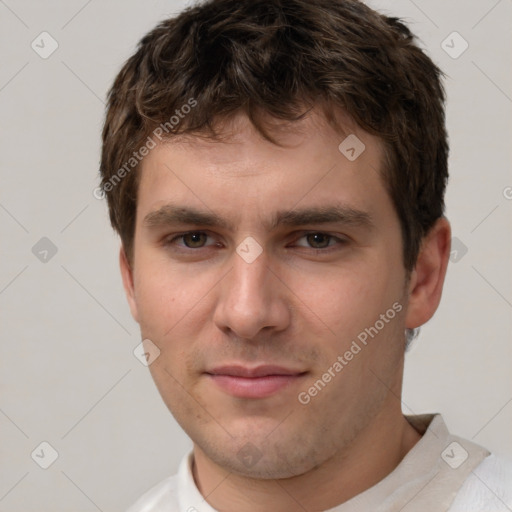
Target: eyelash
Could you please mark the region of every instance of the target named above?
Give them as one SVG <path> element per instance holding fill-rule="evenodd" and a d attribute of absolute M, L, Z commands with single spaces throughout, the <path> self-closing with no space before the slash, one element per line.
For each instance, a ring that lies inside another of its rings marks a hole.
<path fill-rule="evenodd" d="M 303 232 L 299 238 L 295 239 L 295 242 L 310 235 L 321 235 L 329 237 L 329 243 L 332 241 L 338 242 L 323 248 L 319 248 L 300 246 L 298 246 L 304 249 L 309 249 L 318 253 L 327 253 L 340 248 L 339 246 L 343 246 L 348 243 L 348 239 L 337 236 L 321 231 L 306 231 L 308 232 Z M 186 245 L 176 245 L 175 242 L 180 239 L 183 239 L 186 235 L 197 234 L 205 235 L 210 238 L 212 238 L 206 231 L 189 231 L 164 240 L 163 245 L 166 247 L 172 248 L 172 246 L 178 247 L 177 251 L 190 252 L 196 251 L 214 246 L 216 244 L 194 248 L 187 247 Z"/>

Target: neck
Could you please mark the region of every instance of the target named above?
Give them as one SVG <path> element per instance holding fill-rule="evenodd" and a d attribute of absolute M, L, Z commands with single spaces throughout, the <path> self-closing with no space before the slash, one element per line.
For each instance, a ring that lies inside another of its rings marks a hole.
<path fill-rule="evenodd" d="M 326 510 L 345 502 L 376 484 L 394 470 L 403 458 L 422 436 L 410 425 L 402 414 L 396 397 L 391 397 L 391 404 L 387 404 L 367 427 L 358 436 L 350 446 L 341 453 L 335 453 L 332 457 L 316 468 L 304 474 L 293 477 L 276 480 L 254 479 L 231 473 L 216 464 L 195 444 L 193 473 L 196 484 L 203 495 L 214 508 L 221 511 L 256 512 L 271 510 L 278 512 L 313 510 Z"/>

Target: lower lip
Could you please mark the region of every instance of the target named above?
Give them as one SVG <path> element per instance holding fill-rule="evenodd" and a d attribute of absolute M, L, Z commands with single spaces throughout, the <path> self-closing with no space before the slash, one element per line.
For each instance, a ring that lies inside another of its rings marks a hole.
<path fill-rule="evenodd" d="M 238 398 L 264 398 L 272 395 L 285 388 L 291 384 L 299 380 L 304 374 L 288 375 L 272 375 L 252 378 L 223 375 L 215 375 L 209 374 L 209 377 L 224 391 Z"/>

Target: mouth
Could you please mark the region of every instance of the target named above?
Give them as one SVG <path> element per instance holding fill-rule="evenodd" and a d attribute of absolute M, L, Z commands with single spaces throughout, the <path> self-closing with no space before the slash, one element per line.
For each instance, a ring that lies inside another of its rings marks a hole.
<path fill-rule="evenodd" d="M 263 365 L 252 368 L 236 365 L 218 367 L 210 370 L 205 373 L 210 380 L 223 391 L 237 398 L 266 398 L 279 392 L 302 379 L 309 372 L 271 365 Z"/>

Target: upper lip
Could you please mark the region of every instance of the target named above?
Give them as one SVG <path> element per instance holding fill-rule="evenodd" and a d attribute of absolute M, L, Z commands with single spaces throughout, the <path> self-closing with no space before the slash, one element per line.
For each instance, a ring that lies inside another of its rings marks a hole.
<path fill-rule="evenodd" d="M 256 367 L 250 368 L 238 365 L 228 365 L 216 367 L 206 372 L 211 375 L 222 375 L 239 377 L 252 378 L 274 375 L 281 375 L 285 376 L 290 375 L 299 375 L 305 373 L 304 371 L 292 369 L 274 365 L 261 365 Z"/>

